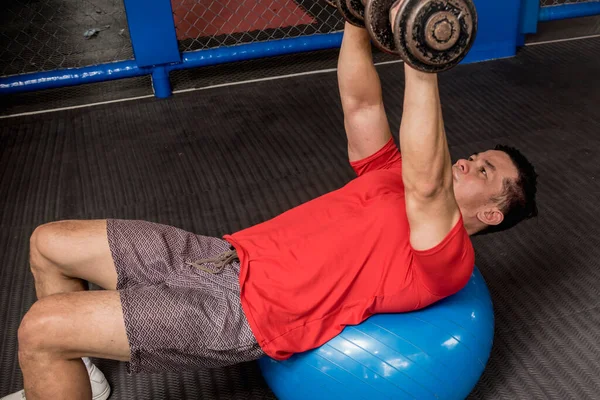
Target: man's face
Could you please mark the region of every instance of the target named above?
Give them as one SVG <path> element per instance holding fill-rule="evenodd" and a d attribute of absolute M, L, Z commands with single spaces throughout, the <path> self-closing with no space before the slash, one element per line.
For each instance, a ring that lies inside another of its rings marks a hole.
<path fill-rule="evenodd" d="M 471 216 L 478 215 L 478 213 L 492 209 L 497 209 L 498 203 L 493 201 L 494 197 L 499 197 L 504 191 L 503 182 L 506 178 L 516 180 L 518 176 L 518 172 L 511 159 L 505 152 L 496 150 L 489 150 L 482 153 L 477 153 L 466 159 L 460 159 L 452 167 L 454 191 L 457 202 L 462 212 Z"/>

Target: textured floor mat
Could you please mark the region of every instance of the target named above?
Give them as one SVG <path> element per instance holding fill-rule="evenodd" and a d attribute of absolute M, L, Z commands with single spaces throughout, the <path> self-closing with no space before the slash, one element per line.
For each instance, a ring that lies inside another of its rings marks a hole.
<path fill-rule="evenodd" d="M 23 380 L 17 365 L 16 335 L 20 319 L 34 301 L 33 281 L 27 267 L 28 238 L 35 226 L 48 221 L 71 218 L 133 218 L 165 223 L 203 234 L 220 235 L 261 221 L 344 184 L 353 176 L 346 159 L 346 144 L 336 78 L 334 72 L 181 94 L 165 101 L 150 99 L 33 116 L 0 120 L 0 317 L 2 323 L 0 361 L 0 397 L 20 388 Z M 539 192 L 540 217 L 503 233 L 475 238 L 477 263 L 490 288 L 495 307 L 496 337 L 490 362 L 471 399 L 597 399 L 600 392 L 600 246 L 597 201 L 600 196 L 600 79 L 600 38 L 534 46 L 523 49 L 516 58 L 459 67 L 439 77 L 451 155 L 461 157 L 501 142 L 519 147 L 534 162 L 540 175 Z M 112 399 L 273 399 L 254 363 L 216 370 L 128 377 L 122 363 L 99 361 L 115 391 Z M 391 126 L 396 133 L 401 118 L 403 81 L 401 64 L 379 66 Z"/>
<path fill-rule="evenodd" d="M 537 43 L 549 41 L 562 40 L 572 38 L 591 36 L 600 34 L 600 15 L 585 17 L 564 19 L 539 23 L 537 27 L 537 32 L 531 35 L 527 35 L 527 43 Z"/>

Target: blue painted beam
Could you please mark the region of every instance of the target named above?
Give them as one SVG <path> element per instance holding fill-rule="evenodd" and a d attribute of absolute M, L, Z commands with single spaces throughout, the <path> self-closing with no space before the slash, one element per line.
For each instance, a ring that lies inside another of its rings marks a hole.
<path fill-rule="evenodd" d="M 520 22 L 519 20 L 520 28 L 520 34 L 531 34 L 537 32 L 537 28 L 540 6 L 540 0 L 523 0 L 521 9 Z"/>
<path fill-rule="evenodd" d="M 600 14 L 600 1 L 591 1 L 589 2 L 570 4 L 566 4 L 554 6 L 542 7 L 540 9 L 538 18 L 540 22 L 545 22 L 549 21 L 591 16 Z"/>
<path fill-rule="evenodd" d="M 193 52 L 187 52 L 182 54 L 182 62 L 154 67 L 139 67 L 135 61 L 125 61 L 79 68 L 58 70 L 0 78 L 0 94 L 6 94 L 62 87 L 152 74 L 154 90 L 157 97 L 168 97 L 171 91 L 167 73 L 174 70 L 207 66 L 251 59 L 340 47 L 343 33 L 334 33 L 265 42 L 258 42 L 236 46 L 218 48 Z"/>
<path fill-rule="evenodd" d="M 34 73 L 18 75 L 0 78 L 0 94 L 8 94 L 28 91 L 39 90 L 112 80 L 133 77 L 150 74 L 153 69 L 138 67 L 135 61 L 122 61 L 118 62 L 86 67 L 69 69 L 65 69 Z"/>
<path fill-rule="evenodd" d="M 206 50 L 183 53 L 182 59 L 182 63 L 169 65 L 166 68 L 170 71 L 182 69 L 201 67 L 233 62 L 304 52 L 321 50 L 340 47 L 342 42 L 343 32 L 324 34 L 302 37 L 276 40 L 265 42 L 257 42 L 248 44 L 218 48 Z"/>
<path fill-rule="evenodd" d="M 172 8 L 170 0 L 124 0 L 124 4 L 126 12 L 129 31 L 136 62 L 141 67 L 171 63 L 180 61 L 180 54 L 177 41 Z"/>

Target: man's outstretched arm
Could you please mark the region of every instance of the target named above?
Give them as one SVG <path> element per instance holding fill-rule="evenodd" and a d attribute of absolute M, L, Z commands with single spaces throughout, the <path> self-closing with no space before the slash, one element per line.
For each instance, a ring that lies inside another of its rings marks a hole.
<path fill-rule="evenodd" d="M 338 63 L 338 81 L 344 116 L 344 124 L 348 139 L 348 151 L 350 161 L 356 161 L 367 157 L 381 149 L 391 139 L 391 134 L 383 103 L 380 79 L 373 64 L 371 49 L 370 38 L 366 30 L 346 23 Z"/>
<path fill-rule="evenodd" d="M 405 88 L 404 103 L 400 133 L 400 143 L 403 154 L 403 180 L 405 187 L 406 208 L 409 221 L 411 246 L 418 250 L 426 250 L 440 243 L 458 221 L 460 212 L 454 196 L 453 187 L 452 166 L 444 126 L 439 94 L 437 75 L 419 72 L 405 64 Z"/>

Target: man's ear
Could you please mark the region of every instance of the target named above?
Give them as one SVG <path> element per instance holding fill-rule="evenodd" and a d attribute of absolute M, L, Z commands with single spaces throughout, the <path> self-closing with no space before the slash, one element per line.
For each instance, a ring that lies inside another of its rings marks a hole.
<path fill-rule="evenodd" d="M 478 212 L 477 217 L 481 222 L 487 225 L 493 226 L 498 225 L 503 221 L 504 217 L 503 213 L 496 207 L 492 207 L 494 208 L 489 208 Z"/>

